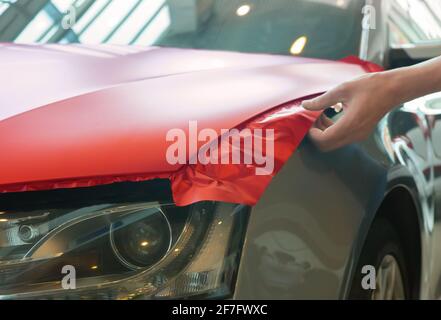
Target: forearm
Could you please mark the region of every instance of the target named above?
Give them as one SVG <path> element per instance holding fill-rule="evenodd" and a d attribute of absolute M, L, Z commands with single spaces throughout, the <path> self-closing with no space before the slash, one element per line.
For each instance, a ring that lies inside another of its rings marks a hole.
<path fill-rule="evenodd" d="M 399 105 L 422 96 L 436 92 L 441 91 L 441 57 L 439 57 L 414 66 L 402 68 L 385 72 L 382 75 L 390 89 L 395 105 Z"/>

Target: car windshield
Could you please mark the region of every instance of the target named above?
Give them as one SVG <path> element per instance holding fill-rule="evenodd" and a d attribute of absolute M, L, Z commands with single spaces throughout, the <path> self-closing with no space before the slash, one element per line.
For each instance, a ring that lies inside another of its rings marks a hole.
<path fill-rule="evenodd" d="M 158 46 L 290 55 L 335 59 L 358 53 L 360 38 L 363 0 L 123 0 L 37 0 L 0 0 L 0 42 L 37 43 L 78 43 L 91 44 L 104 43 L 148 46 L 153 45 Z"/>

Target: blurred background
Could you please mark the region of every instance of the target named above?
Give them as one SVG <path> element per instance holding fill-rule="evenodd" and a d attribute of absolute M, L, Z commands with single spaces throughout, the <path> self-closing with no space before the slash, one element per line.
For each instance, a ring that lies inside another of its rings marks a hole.
<path fill-rule="evenodd" d="M 366 2 L 362 0 L 50 0 L 0 0 L 0 42 L 39 43 L 83 43 L 90 44 L 107 43 L 125 45 L 155 45 L 282 54 L 303 55 L 314 57 L 340 58 L 354 53 L 359 48 L 353 37 L 359 34 L 362 16 L 361 9 Z M 397 44 L 422 42 L 441 38 L 441 0 L 386 0 L 394 6 L 389 22 L 393 39 L 389 40 Z M 74 10 L 74 20 L 70 28 L 63 28 L 62 21 Z"/>

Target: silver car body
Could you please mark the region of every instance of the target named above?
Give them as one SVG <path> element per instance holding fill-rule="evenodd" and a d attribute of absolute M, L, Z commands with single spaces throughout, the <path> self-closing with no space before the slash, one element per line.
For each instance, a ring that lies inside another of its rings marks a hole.
<path fill-rule="evenodd" d="M 258 204 L 252 209 L 236 288 L 235 299 L 332 299 L 347 298 L 361 250 L 373 220 L 380 215 L 386 216 L 394 222 L 398 230 L 409 259 L 408 263 L 414 284 L 413 298 L 439 298 L 441 294 L 441 224 L 441 94 L 435 94 L 407 103 L 386 116 L 367 141 L 328 153 L 320 153 L 309 141 L 305 141 L 272 183 Z M 361 56 L 385 65 L 388 51 L 386 17 L 390 1 L 374 1 L 377 12 L 377 28 L 362 36 Z"/>

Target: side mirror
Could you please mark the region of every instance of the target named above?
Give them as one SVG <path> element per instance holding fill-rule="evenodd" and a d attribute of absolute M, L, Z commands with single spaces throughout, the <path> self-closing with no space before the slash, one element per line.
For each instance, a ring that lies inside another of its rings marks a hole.
<path fill-rule="evenodd" d="M 410 66 L 436 57 L 441 56 L 441 41 L 439 42 L 433 42 L 422 44 L 410 44 L 402 45 L 398 47 L 392 47 L 389 51 L 387 59 L 387 63 L 388 69 L 392 69 L 400 67 Z"/>

